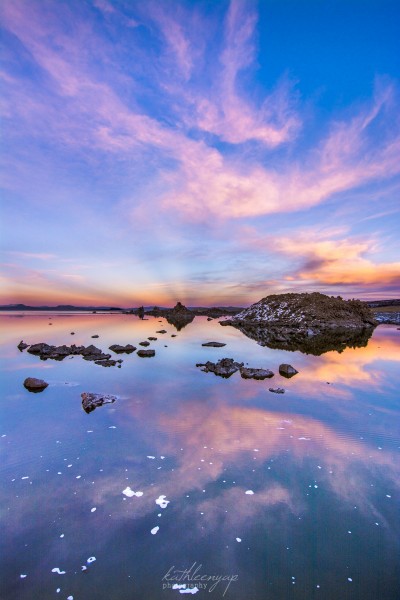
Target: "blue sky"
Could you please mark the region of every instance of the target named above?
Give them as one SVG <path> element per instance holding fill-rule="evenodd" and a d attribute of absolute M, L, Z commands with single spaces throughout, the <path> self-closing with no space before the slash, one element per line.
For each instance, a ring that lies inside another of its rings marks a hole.
<path fill-rule="evenodd" d="M 130 306 L 141 304 L 249 304 L 269 294 L 290 291 L 314 291 L 360 298 L 396 297 L 400 294 L 399 227 L 400 140 L 399 105 L 400 7 L 397 2 L 249 0 L 201 2 L 102 0 L 4 0 L 1 6 L 2 172 L 2 255 L 1 302 L 103 304 Z"/>

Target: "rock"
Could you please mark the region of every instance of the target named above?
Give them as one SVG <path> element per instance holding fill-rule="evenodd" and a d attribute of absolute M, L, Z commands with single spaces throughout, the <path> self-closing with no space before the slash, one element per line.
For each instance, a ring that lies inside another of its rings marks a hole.
<path fill-rule="evenodd" d="M 151 344 L 147 341 L 142 341 L 144 342 L 139 342 L 139 345 L 146 347 L 150 345 Z"/>
<path fill-rule="evenodd" d="M 269 391 L 277 394 L 281 394 L 285 393 L 285 392 L 284 388 L 279 388 L 279 387 L 277 388 L 269 388 Z"/>
<path fill-rule="evenodd" d="M 171 337 L 177 337 L 177 334 L 171 334 Z"/>
<path fill-rule="evenodd" d="M 114 366 L 118 363 L 117 362 L 116 360 L 108 359 L 105 359 L 101 360 L 95 360 L 95 364 L 105 367 L 109 367 Z"/>
<path fill-rule="evenodd" d="M 23 341 L 22 339 L 19 344 L 18 343 L 17 347 L 21 352 L 25 349 L 29 347 L 29 345 L 24 342 Z"/>
<path fill-rule="evenodd" d="M 224 358 L 215 363 L 208 361 L 204 364 L 200 363 L 196 364 L 196 367 L 205 367 L 201 369 L 204 372 L 212 372 L 216 375 L 221 377 L 228 378 L 236 372 L 242 367 L 244 363 L 239 363 L 235 362 L 233 358 Z"/>
<path fill-rule="evenodd" d="M 339 297 L 335 298 L 318 293 L 304 293 L 300 294 L 290 293 L 291 294 L 270 295 L 235 315 L 229 320 L 219 322 L 224 326 L 231 325 L 237 328 L 247 336 L 257 341 L 261 345 L 293 351 L 297 350 L 316 355 L 333 350 L 342 351 L 346 345 L 353 347 L 365 346 L 377 323 L 371 310 L 366 303 L 356 300 L 345 301 Z"/>
<path fill-rule="evenodd" d="M 148 340 L 152 341 L 156 341 L 157 339 L 157 337 L 151 337 L 153 336 L 149 337 L 148 336 Z"/>
<path fill-rule="evenodd" d="M 147 349 L 149 350 L 139 350 L 137 353 L 138 356 L 143 357 L 154 357 L 155 355 L 155 350 L 151 349 Z"/>
<path fill-rule="evenodd" d="M 214 319 L 212 317 L 208 317 L 207 320 L 208 321 L 210 321 Z"/>
<path fill-rule="evenodd" d="M 104 404 L 113 403 L 117 400 L 117 396 L 105 394 L 83 392 L 81 395 L 82 401 L 82 406 L 86 413 L 90 413 L 98 407 L 102 406 Z"/>
<path fill-rule="evenodd" d="M 206 342 L 208 343 L 203 343 L 202 346 L 209 347 L 223 347 L 227 344 L 224 343 L 216 342 Z"/>
<path fill-rule="evenodd" d="M 129 354 L 135 351 L 136 347 L 130 344 L 124 345 L 126 346 L 115 344 L 114 344 L 109 347 L 109 349 L 118 354 L 122 353 L 126 353 Z"/>
<path fill-rule="evenodd" d="M 95 334 L 95 335 L 90 336 L 93 338 L 99 338 L 99 335 Z"/>
<path fill-rule="evenodd" d="M 167 331 L 163 329 L 163 330 L 156 331 L 156 333 L 162 334 L 166 334 L 167 332 Z"/>
<path fill-rule="evenodd" d="M 30 377 L 25 379 L 24 384 L 23 384 L 26 389 L 31 392 L 40 392 L 44 390 L 49 384 L 43 380 L 35 378 Z"/>
<path fill-rule="evenodd" d="M 251 379 L 262 380 L 273 377 L 274 373 L 268 369 L 263 369 L 251 368 L 241 367 L 240 369 L 241 377 L 245 379 Z"/>
<path fill-rule="evenodd" d="M 70 335 L 75 335 L 75 332 L 71 332 Z"/>
<path fill-rule="evenodd" d="M 48 354 L 52 352 L 50 351 L 56 347 L 52 346 L 51 346 L 45 343 L 39 343 L 31 345 L 27 351 L 32 354 L 39 355 Z"/>
<path fill-rule="evenodd" d="M 298 372 L 294 367 L 288 364 L 281 364 L 279 367 L 279 374 L 287 378 L 290 378 L 297 374 Z"/>

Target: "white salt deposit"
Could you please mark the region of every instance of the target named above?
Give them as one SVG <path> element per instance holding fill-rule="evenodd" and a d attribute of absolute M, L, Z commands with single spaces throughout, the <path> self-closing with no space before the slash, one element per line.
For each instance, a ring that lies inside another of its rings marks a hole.
<path fill-rule="evenodd" d="M 166 496 L 164 495 L 160 495 L 155 501 L 157 505 L 158 505 L 162 508 L 166 508 L 170 501 L 166 500 Z"/>

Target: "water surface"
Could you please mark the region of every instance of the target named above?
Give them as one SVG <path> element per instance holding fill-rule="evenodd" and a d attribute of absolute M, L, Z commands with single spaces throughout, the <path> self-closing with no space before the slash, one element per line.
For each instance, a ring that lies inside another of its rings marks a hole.
<path fill-rule="evenodd" d="M 2 346 L 1 452 L 2 512 L 1 556 L 3 579 L 2 598 L 24 600 L 72 597 L 76 600 L 178 599 L 184 589 L 171 589 L 174 584 L 198 585 L 197 598 L 333 600 L 394 600 L 399 598 L 399 390 L 400 332 L 395 326 L 379 325 L 366 347 L 314 356 L 262 347 L 236 330 L 200 316 L 179 332 L 163 319 L 149 318 L 143 321 L 129 314 L 1 314 Z M 17 342 L 88 345 L 92 342 L 106 352 L 111 343 L 136 345 L 154 334 L 158 339 L 149 346 L 157 351 L 154 359 L 122 354 L 122 368 L 105 368 L 77 357 L 45 361 L 17 349 Z M 226 356 L 255 367 L 272 369 L 276 376 L 266 381 L 243 380 L 238 373 L 227 380 L 202 371 L 194 365 Z M 87 414 L 82 410 L 80 394 L 85 391 L 118 394 L 118 401 Z M 43 377 L 50 385 L 43 393 L 32 394 L 23 387 L 25 377 Z M 277 370 L 282 362 L 292 364 L 300 373 L 288 381 Z M 226 348 L 203 348 L 202 342 L 225 341 Z M 170 503 L 163 509 L 154 501 L 163 495 Z M 285 387 L 283 396 L 269 392 L 268 387 Z M 144 495 L 128 497 L 122 493 L 127 487 Z M 207 581 L 207 576 L 224 577 L 222 581 Z"/>

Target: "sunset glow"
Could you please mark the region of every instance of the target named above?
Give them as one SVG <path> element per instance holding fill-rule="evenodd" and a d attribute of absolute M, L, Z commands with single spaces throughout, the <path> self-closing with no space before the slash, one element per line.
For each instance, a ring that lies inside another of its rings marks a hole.
<path fill-rule="evenodd" d="M 400 292 L 399 236 L 400 138 L 397 30 L 400 7 L 392 1 L 348 2 L 222 0 L 218 2 L 97 0 L 64 2 L 32 0 L 4 0 L 1 5 L 3 57 L 0 72 L 2 95 L 2 267 L 0 303 L 136 306 L 143 305 L 172 305 L 178 300 L 187 305 L 248 305 L 271 293 L 313 291 L 365 299 L 398 297 Z"/>

